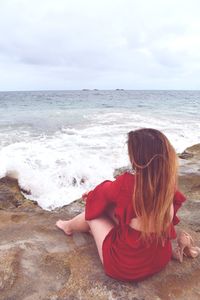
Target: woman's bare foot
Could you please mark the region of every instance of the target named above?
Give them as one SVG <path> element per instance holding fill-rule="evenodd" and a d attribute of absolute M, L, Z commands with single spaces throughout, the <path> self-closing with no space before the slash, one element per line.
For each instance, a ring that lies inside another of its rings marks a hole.
<path fill-rule="evenodd" d="M 68 221 L 59 220 L 56 222 L 56 226 L 60 229 L 64 231 L 66 235 L 72 235 L 73 232 L 72 231 L 70 228 L 70 220 Z"/>

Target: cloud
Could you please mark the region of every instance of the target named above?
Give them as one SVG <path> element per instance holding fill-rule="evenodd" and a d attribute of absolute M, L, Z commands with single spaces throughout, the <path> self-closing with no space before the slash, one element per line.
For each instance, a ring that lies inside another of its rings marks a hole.
<path fill-rule="evenodd" d="M 121 87 L 133 89 L 142 88 L 194 88 L 199 84 L 196 76 L 199 72 L 200 63 L 200 25 L 198 13 L 200 6 L 199 2 L 194 0 L 173 1 L 145 0 L 138 1 L 132 0 L 83 0 L 42 0 L 1 0 L 0 5 L 0 90 L 11 89 L 77 89 L 85 87 L 92 88 L 112 88 Z"/>

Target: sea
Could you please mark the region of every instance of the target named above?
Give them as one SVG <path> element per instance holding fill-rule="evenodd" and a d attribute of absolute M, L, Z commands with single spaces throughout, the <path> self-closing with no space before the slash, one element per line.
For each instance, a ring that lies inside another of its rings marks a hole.
<path fill-rule="evenodd" d="M 50 210 L 66 205 L 81 197 L 82 193 L 92 189 L 99 183 L 107 179 L 112 180 L 114 170 L 129 164 L 127 152 L 127 133 L 132 130 L 147 127 L 159 129 L 164 132 L 174 146 L 177 152 L 181 152 L 186 148 L 200 142 L 200 91 L 135 91 L 118 89 L 106 91 L 94 90 L 68 91 L 0 92 L 0 178 L 9 175 L 17 178 L 21 187 L 24 191 L 26 197 L 32 200 L 36 200 L 43 209 Z"/>

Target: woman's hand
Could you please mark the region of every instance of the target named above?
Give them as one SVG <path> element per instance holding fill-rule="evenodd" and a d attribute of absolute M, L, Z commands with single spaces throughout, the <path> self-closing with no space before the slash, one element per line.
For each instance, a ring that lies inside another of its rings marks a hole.
<path fill-rule="evenodd" d="M 85 202 L 87 199 L 87 197 L 89 192 L 84 192 L 86 193 L 82 194 L 82 198 Z"/>

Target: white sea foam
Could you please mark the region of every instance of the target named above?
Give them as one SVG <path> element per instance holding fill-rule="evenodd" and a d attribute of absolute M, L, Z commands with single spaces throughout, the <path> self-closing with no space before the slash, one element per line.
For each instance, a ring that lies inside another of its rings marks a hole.
<path fill-rule="evenodd" d="M 58 133 L 53 137 L 48 137 L 32 141 L 23 142 L 19 142 L 3 147 L 0 152 L 1 178 L 7 174 L 17 174 L 20 186 L 26 191 L 31 192 L 29 198 L 38 201 L 39 205 L 46 209 L 50 209 L 67 204 L 80 197 L 82 193 L 94 187 L 99 182 L 107 178 L 112 180 L 113 169 L 118 166 L 124 165 L 124 158 L 119 156 L 119 149 L 114 149 L 112 154 L 112 146 L 116 147 L 116 141 L 110 148 L 108 145 L 110 140 L 96 137 L 91 137 L 90 129 L 88 131 L 82 130 L 78 134 L 74 128 L 74 134 Z M 94 132 L 97 136 L 98 129 Z"/>

